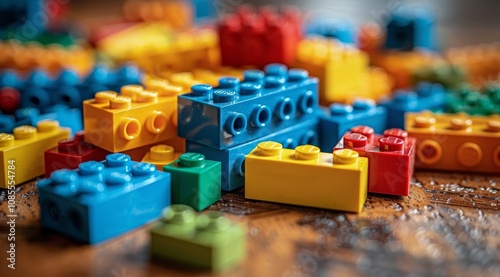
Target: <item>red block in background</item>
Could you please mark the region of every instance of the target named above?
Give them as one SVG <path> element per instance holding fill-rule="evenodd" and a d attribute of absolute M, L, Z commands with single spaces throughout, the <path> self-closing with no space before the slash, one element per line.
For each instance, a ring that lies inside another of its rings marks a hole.
<path fill-rule="evenodd" d="M 19 91 L 16 89 L 8 87 L 4 87 L 0 89 L 0 111 L 4 113 L 10 114 L 15 112 L 20 106 L 21 99 L 21 95 Z"/>
<path fill-rule="evenodd" d="M 45 151 L 44 155 L 45 169 L 45 176 L 48 178 L 53 171 L 61 169 L 77 169 L 80 163 L 88 161 L 100 161 L 105 159 L 106 155 L 111 153 L 84 141 L 84 132 L 83 131 L 76 133 L 74 139 L 60 140 L 57 147 Z"/>
<path fill-rule="evenodd" d="M 218 25 L 221 53 L 221 57 L 223 65 L 236 67 L 253 66 L 261 68 L 270 63 L 281 63 L 290 65 L 294 60 L 298 44 L 301 38 L 301 17 L 299 12 L 293 9 L 289 8 L 284 9 L 280 12 L 265 7 L 258 10 L 248 6 L 242 6 L 234 13 L 227 16 Z"/>
<path fill-rule="evenodd" d="M 351 149 L 357 151 L 360 156 L 369 158 L 369 164 L 368 192 L 374 193 L 403 196 L 409 196 L 410 183 L 414 167 L 416 139 L 408 136 L 406 131 L 399 129 L 389 129 L 384 132 L 384 135 L 376 135 L 371 127 L 363 126 L 358 126 L 352 128 L 350 132 L 346 132 L 343 137 L 334 148 L 334 150 L 343 149 Z"/>

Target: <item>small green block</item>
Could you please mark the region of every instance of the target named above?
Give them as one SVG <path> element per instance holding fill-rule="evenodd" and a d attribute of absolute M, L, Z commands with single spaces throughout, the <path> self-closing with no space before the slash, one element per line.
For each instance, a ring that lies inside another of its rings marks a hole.
<path fill-rule="evenodd" d="M 222 271 L 234 265 L 243 259 L 246 251 L 245 232 L 243 227 L 239 224 L 233 223 L 219 212 L 212 211 L 202 214 L 197 215 L 191 207 L 184 205 L 173 205 L 170 207 L 165 208 L 162 220 L 154 224 L 150 231 L 151 239 L 150 251 L 153 256 L 180 263 L 185 265 L 203 269 L 209 269 L 215 271 Z"/>
<path fill-rule="evenodd" d="M 189 206 L 198 211 L 202 211 L 214 203 L 220 200 L 221 196 L 221 162 L 206 160 L 202 154 L 194 153 L 184 153 L 177 160 L 170 164 L 164 166 L 163 171 L 171 173 L 172 187 L 172 204 L 184 204 Z"/>

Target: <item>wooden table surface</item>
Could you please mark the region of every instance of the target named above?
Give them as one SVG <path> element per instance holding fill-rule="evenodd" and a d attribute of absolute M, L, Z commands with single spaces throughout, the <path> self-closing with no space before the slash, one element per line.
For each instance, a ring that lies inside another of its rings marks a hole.
<path fill-rule="evenodd" d="M 63 236 L 41 228 L 39 224 L 38 195 L 35 181 L 18 187 L 16 198 L 17 223 L 16 228 L 16 270 L 9 270 L 6 266 L 7 205 L 5 191 L 1 193 L 0 215 L 1 229 L 0 276 L 111 276 L 130 277 L 153 276 L 282 276 L 286 277 L 305 276 L 496 276 L 500 275 L 500 175 L 490 176 L 475 174 L 457 174 L 417 171 L 413 178 L 410 197 L 391 197 L 370 195 L 361 214 L 337 212 L 245 200 L 243 189 L 223 194 L 223 199 L 209 208 L 227 213 L 234 220 L 242 222 L 247 228 L 248 251 L 243 263 L 225 272 L 218 274 L 194 270 L 170 263 L 151 260 L 148 253 L 148 226 L 138 229 L 105 243 L 95 246 L 78 244 Z"/>

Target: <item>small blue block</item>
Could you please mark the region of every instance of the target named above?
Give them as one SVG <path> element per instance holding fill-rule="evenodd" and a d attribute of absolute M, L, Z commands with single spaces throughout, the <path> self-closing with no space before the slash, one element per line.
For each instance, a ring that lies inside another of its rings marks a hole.
<path fill-rule="evenodd" d="M 245 80 L 251 79 L 253 82 L 241 82 L 236 78 L 221 78 L 217 88 L 202 84 L 193 86 L 190 93 L 178 96 L 178 135 L 188 140 L 219 149 L 224 149 L 249 142 L 298 124 L 309 119 L 315 118 L 318 107 L 318 79 L 309 77 L 307 71 L 299 69 L 288 70 L 284 65 L 274 64 L 267 66 L 265 75 L 254 70 L 245 72 Z"/>
<path fill-rule="evenodd" d="M 133 162 L 128 155 L 117 153 L 107 156 L 104 162 L 91 161 L 80 164 L 78 170 L 59 170 L 52 173 L 50 178 L 40 180 L 38 184 L 40 200 L 40 210 L 42 226 L 59 232 L 84 243 L 95 244 L 115 237 L 143 225 L 160 217 L 162 209 L 171 204 L 171 190 L 170 173 L 157 171 L 155 166 L 147 163 Z"/>
<path fill-rule="evenodd" d="M 410 51 L 416 48 L 424 48 L 432 51 L 436 50 L 435 39 L 435 16 L 431 10 L 422 6 L 414 5 L 403 5 L 391 10 L 390 20 L 387 23 L 387 31 L 385 47 L 389 49 L 396 49 L 406 51 Z"/>
<path fill-rule="evenodd" d="M 331 105 L 328 110 L 324 110 L 319 116 L 320 120 L 320 147 L 323 152 L 332 152 L 334 147 L 344 133 L 354 127 L 360 125 L 372 127 L 376 133 L 382 133 L 386 128 L 387 113 L 385 107 L 377 107 L 373 101 L 369 100 L 359 99 L 354 102 L 353 105 L 335 104 Z"/>
<path fill-rule="evenodd" d="M 244 185 L 244 160 L 246 155 L 262 141 L 275 141 L 281 143 L 286 148 L 294 148 L 300 145 L 309 144 L 314 145 L 318 145 L 319 141 L 318 130 L 318 119 L 313 118 L 288 128 L 261 138 L 239 145 L 221 150 L 195 142 L 186 140 L 186 151 L 203 154 L 207 159 L 221 162 L 222 174 L 221 182 L 222 190 L 227 191 L 231 191 Z"/>
<path fill-rule="evenodd" d="M 411 91 L 396 91 L 393 98 L 380 101 L 380 106 L 387 108 L 387 128 L 397 128 L 404 129 L 405 115 L 406 112 L 420 112 L 426 110 L 440 110 L 444 109 L 446 101 L 446 91 L 441 84 L 436 83 L 420 82 L 415 88 L 415 92 Z"/>

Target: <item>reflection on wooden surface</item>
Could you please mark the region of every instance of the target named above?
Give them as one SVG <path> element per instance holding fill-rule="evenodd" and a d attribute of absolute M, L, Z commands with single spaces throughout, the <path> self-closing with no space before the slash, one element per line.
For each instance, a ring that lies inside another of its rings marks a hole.
<path fill-rule="evenodd" d="M 465 175 L 430 172 L 416 172 L 409 197 L 390 197 L 370 195 L 361 214 L 352 214 L 245 200 L 243 189 L 223 195 L 223 199 L 209 209 L 223 211 L 247 226 L 249 247 L 245 261 L 238 266 L 216 276 L 432 276 L 488 276 L 500 273 L 500 199 L 497 183 L 500 187 L 500 176 Z M 95 246 L 82 245 L 55 233 L 40 228 L 36 184 L 33 182 L 19 187 L 17 195 L 16 270 L 7 272 L 11 276 L 68 276 L 213 276 L 208 272 L 201 272 L 170 263 L 150 259 L 148 252 L 148 241 L 147 226 L 105 243 Z M 1 193 L 0 211 L 2 239 L 9 232 L 5 224 L 7 207 L 5 191 Z M 6 272 L 6 250 L 2 249 L 0 272 Z"/>

